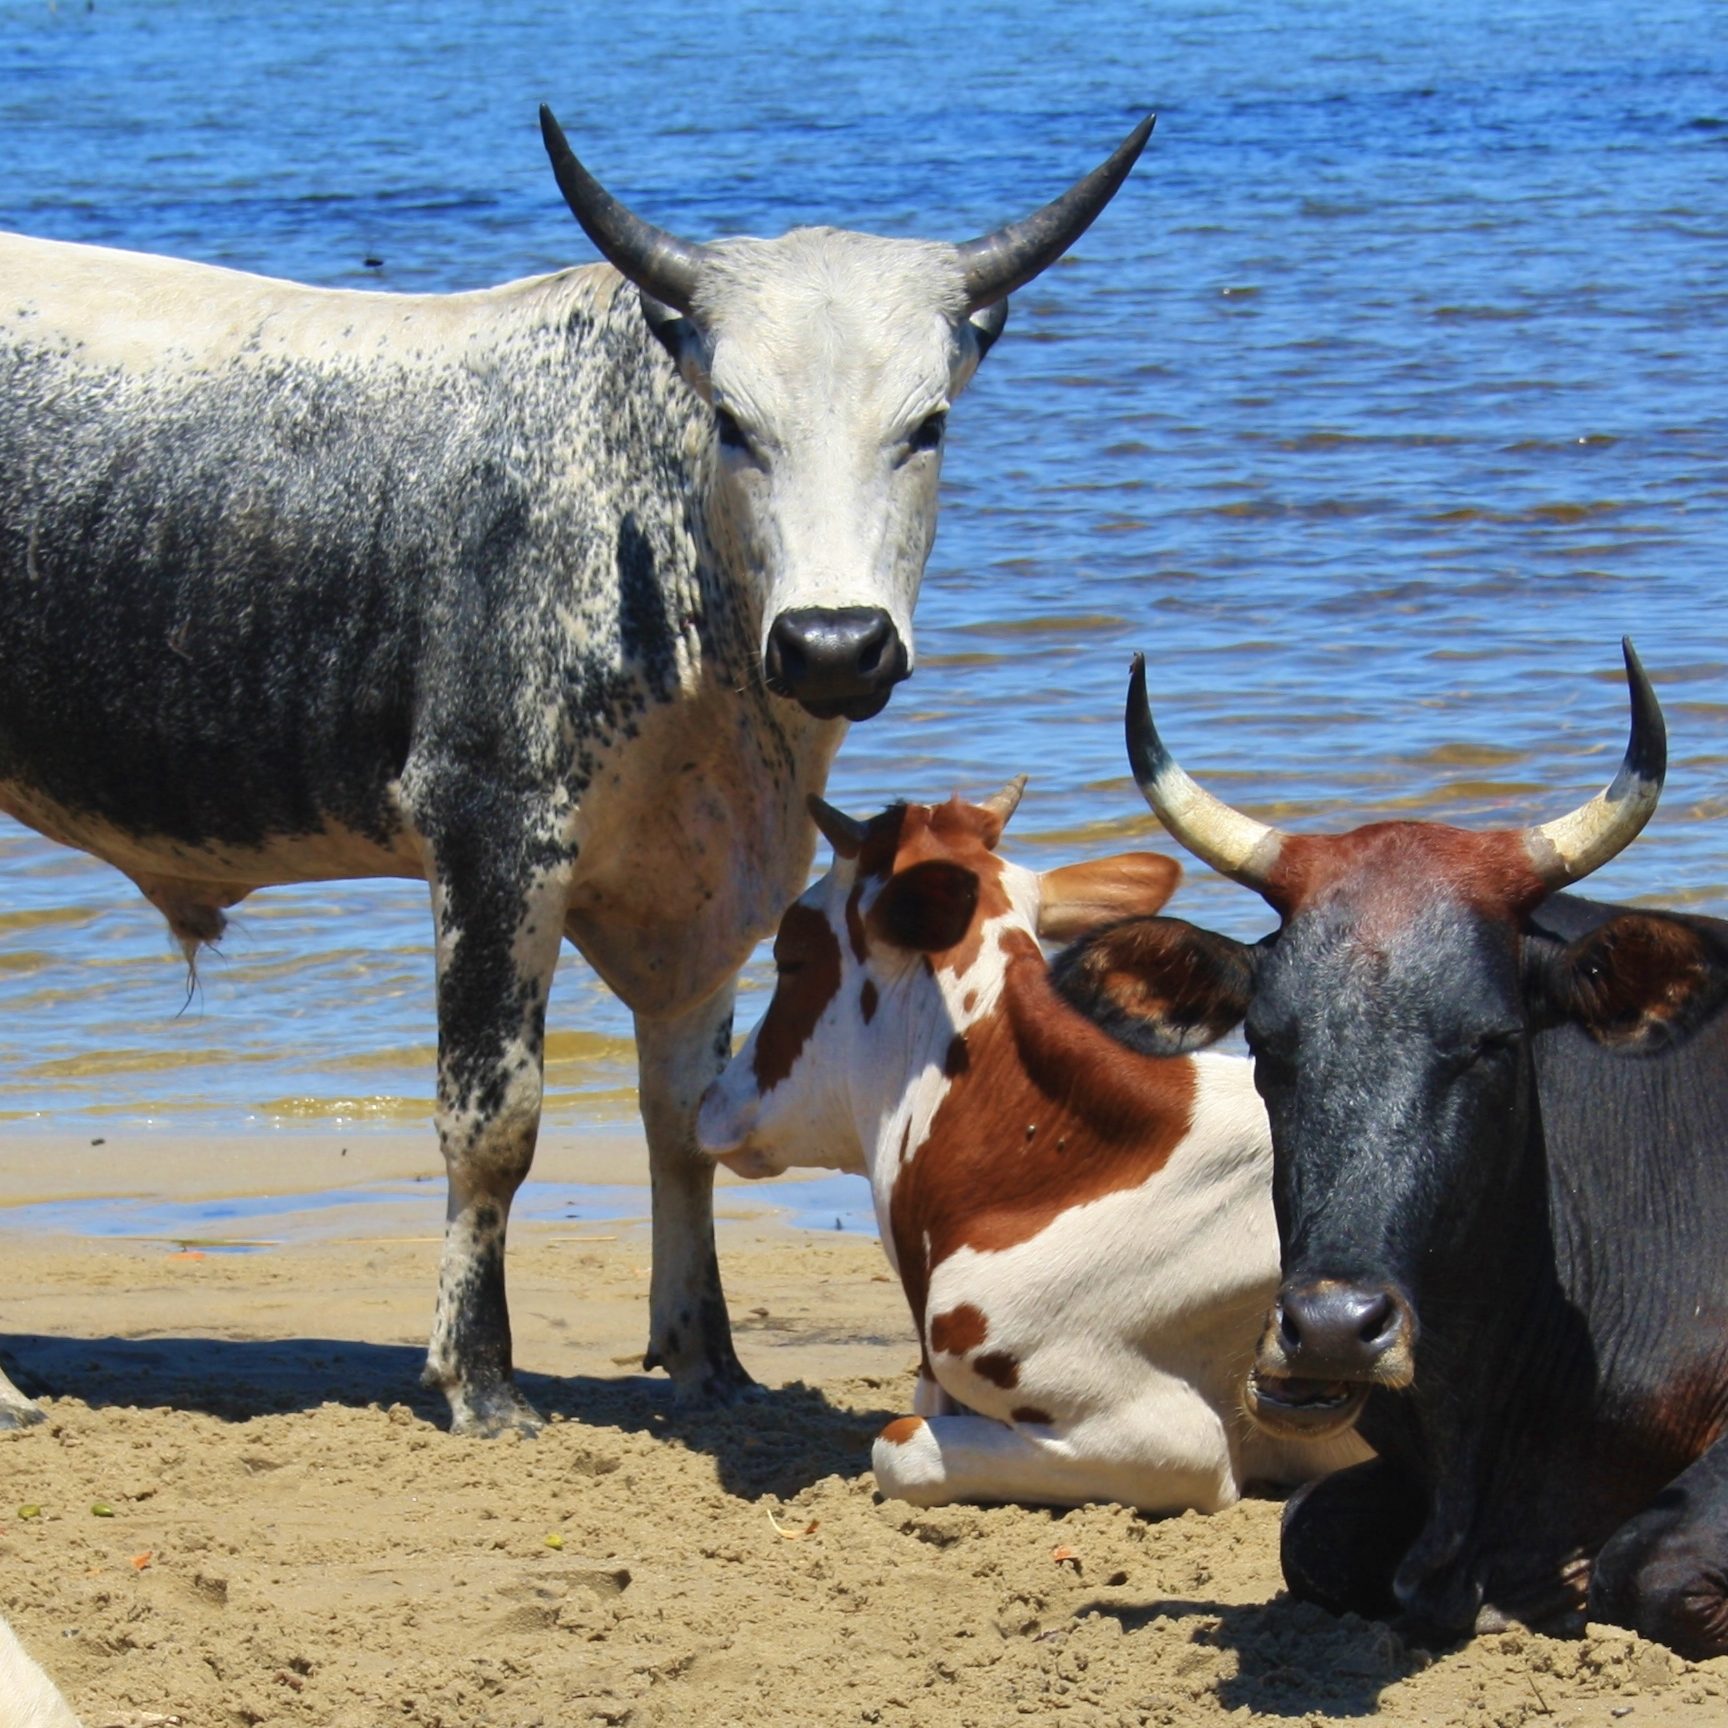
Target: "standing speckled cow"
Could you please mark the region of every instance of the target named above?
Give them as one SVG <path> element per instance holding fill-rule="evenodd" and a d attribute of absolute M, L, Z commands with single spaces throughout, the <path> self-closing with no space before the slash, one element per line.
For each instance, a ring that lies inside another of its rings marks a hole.
<path fill-rule="evenodd" d="M 873 716 L 912 667 L 910 615 L 932 539 L 945 412 L 1005 323 L 1006 297 L 1065 251 L 1110 199 L 1146 143 L 1150 117 L 1071 191 L 1025 220 L 961 246 L 804 228 L 777 239 L 690 244 L 638 220 L 589 177 L 544 109 L 542 128 L 564 198 L 609 264 L 447 297 L 319 290 L 171 260 L 11 236 L 0 248 L 0 810 L 117 866 L 163 913 L 188 952 L 222 934 L 225 910 L 262 885 L 361 876 L 425 878 L 435 913 L 439 1050 L 436 1119 L 450 1180 L 446 1238 L 427 1369 L 461 1431 L 533 1430 L 539 1419 L 514 1386 L 503 1268 L 505 1221 L 538 1133 L 545 1009 L 560 938 L 567 936 L 633 1011 L 655 1199 L 649 1352 L 685 1390 L 716 1395 L 740 1384 L 713 1252 L 710 1166 L 693 1151 L 694 1106 L 729 1051 L 733 977 L 805 878 L 814 842 L 804 800 L 821 787 L 848 720 Z M 36 1413 L 0 1375 L 0 1427 Z"/>

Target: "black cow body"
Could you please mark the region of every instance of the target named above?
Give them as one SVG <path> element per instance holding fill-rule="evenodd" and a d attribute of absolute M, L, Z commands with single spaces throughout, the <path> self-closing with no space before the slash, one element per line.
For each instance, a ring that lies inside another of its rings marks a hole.
<path fill-rule="evenodd" d="M 1566 1023 L 1531 1041 L 1537 1106 L 1507 1181 L 1503 1255 L 1479 1259 L 1466 1289 L 1422 1301 L 1413 1385 L 1370 1392 L 1357 1425 L 1380 1457 L 1313 1488 L 1286 1512 L 1285 1572 L 1293 1589 L 1338 1611 L 1407 1616 L 1414 1629 L 1449 1638 L 1499 1614 L 1541 1623 L 1576 1623 L 1584 1607 L 1698 1656 L 1728 1651 L 1728 1224 L 1728 1013 L 1719 1005 L 1681 1040 L 1649 1053 L 1619 1052 Z M 1529 919 L 1535 939 L 1571 944 L 1627 909 L 1564 894 L 1549 899 Z M 1705 937 L 1728 983 L 1728 923 L 1691 916 L 1678 920 Z"/>
<path fill-rule="evenodd" d="M 1332 837 L 1281 832 L 1229 808 L 1187 778 L 1156 737 L 1138 665 L 1129 701 L 1129 751 L 1141 789 L 1177 840 L 1269 901 L 1280 928 L 1252 947 L 1166 919 L 1131 922 L 1082 942 L 1059 966 L 1059 987 L 1115 1035 L 1152 1052 L 1201 1046 L 1242 1022 L 1270 1123 L 1283 1281 L 1257 1350 L 1249 1413 L 1274 1432 L 1315 1436 L 1358 1425 L 1378 1457 L 1303 1491 L 1285 1513 L 1284 1570 L 1294 1592 L 1336 1609 L 1396 1618 L 1416 1635 L 1449 1640 L 1508 1616 L 1545 1624 L 1578 1621 L 1586 1608 L 1696 1656 L 1728 1653 L 1728 922 L 1598 903 L 1554 890 L 1586 876 L 1634 839 L 1655 806 L 1665 767 L 1665 734 L 1654 695 L 1628 646 L 1632 736 L 1614 784 L 1568 816 L 1522 830 L 1474 833 L 1433 823 L 1384 822 Z"/>

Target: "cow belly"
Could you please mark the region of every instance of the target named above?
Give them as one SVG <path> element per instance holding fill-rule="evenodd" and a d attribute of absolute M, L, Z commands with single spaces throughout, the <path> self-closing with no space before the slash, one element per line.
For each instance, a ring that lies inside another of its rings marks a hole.
<path fill-rule="evenodd" d="M 158 835 L 131 833 L 93 814 L 70 808 L 18 780 L 0 780 L 0 811 L 56 842 L 90 853 L 126 873 L 159 905 L 161 895 L 229 904 L 253 888 L 295 882 L 384 876 L 418 878 L 425 873 L 413 828 L 398 824 L 385 843 L 335 822 L 301 834 L 265 835 L 256 845 L 194 844 Z"/>

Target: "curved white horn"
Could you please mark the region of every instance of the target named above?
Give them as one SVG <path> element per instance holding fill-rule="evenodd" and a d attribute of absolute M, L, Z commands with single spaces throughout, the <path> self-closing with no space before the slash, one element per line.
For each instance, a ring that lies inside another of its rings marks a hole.
<path fill-rule="evenodd" d="M 1263 891 L 1286 837 L 1281 831 L 1242 814 L 1204 790 L 1175 762 L 1156 731 L 1147 695 L 1144 654 L 1134 655 L 1125 718 L 1128 755 L 1138 788 L 1173 838 L 1202 861 L 1244 885 Z"/>
<path fill-rule="evenodd" d="M 1654 813 L 1666 774 L 1666 725 L 1651 685 L 1628 638 L 1621 639 L 1629 690 L 1630 732 L 1624 759 L 1612 783 L 1592 800 L 1563 817 L 1524 830 L 1524 843 L 1533 865 L 1545 883 L 1554 890 L 1578 881 L 1608 862 L 1632 841 Z"/>

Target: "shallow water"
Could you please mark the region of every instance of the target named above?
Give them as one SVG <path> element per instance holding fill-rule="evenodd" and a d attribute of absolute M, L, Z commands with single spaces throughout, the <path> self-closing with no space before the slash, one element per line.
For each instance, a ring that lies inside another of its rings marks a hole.
<path fill-rule="evenodd" d="M 0 1207 L 0 1229 L 43 1235 L 64 1234 L 158 1242 L 208 1253 L 263 1252 L 289 1241 L 362 1235 L 371 1219 L 380 1233 L 401 1236 L 404 1201 L 414 1204 L 431 1229 L 437 1215 L 425 1178 L 325 1190 L 207 1200 L 125 1196 L 43 1202 Z M 721 1217 L 770 1213 L 794 1229 L 875 1235 L 877 1226 L 869 1185 L 856 1175 L 831 1174 L 719 1191 L 718 1210 Z M 527 1181 L 511 1204 L 514 1222 L 568 1224 L 576 1242 L 599 1226 L 646 1227 L 648 1198 L 641 1187 Z"/>
<path fill-rule="evenodd" d="M 1119 713 L 1130 651 L 1148 651 L 1161 726 L 1186 765 L 1227 797 L 1293 826 L 1336 827 L 1395 812 L 1501 824 L 1558 814 L 1607 780 L 1625 737 L 1617 638 L 1632 633 L 1666 703 L 1674 754 L 1666 796 L 1649 833 L 1597 880 L 1601 893 L 1728 911 L 1728 643 L 1720 585 L 1728 571 L 1728 37 L 1718 5 L 1589 1 L 1436 5 L 1003 2 L 989 9 L 644 3 L 625 9 L 435 3 L 282 7 L 105 0 L 95 9 L 0 2 L 0 227 L 183 255 L 323 283 L 438 289 L 476 286 L 591 256 L 556 195 L 536 137 L 535 103 L 550 100 L 589 165 L 648 216 L 697 237 L 818 221 L 963 239 L 1055 193 L 1156 105 L 1160 124 L 1141 168 L 1073 257 L 1017 296 L 1008 332 L 954 416 L 941 529 L 918 616 L 919 674 L 844 750 L 830 795 L 856 811 L 1034 776 L 1011 846 L 1034 864 L 1157 841 L 1123 763 Z M 256 895 L 190 993 L 157 916 L 106 867 L 0 827 L 0 1119 L 214 1125 L 423 1120 L 434 1047 L 426 897 L 408 884 L 339 884 Z M 554 991 L 548 1101 L 553 1120 L 627 1117 L 634 1101 L 628 1018 L 573 956 Z M 1177 909 L 1242 935 L 1268 926 L 1259 901 L 1195 868 Z M 740 1024 L 761 1005 L 758 961 Z"/>

